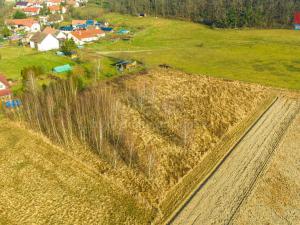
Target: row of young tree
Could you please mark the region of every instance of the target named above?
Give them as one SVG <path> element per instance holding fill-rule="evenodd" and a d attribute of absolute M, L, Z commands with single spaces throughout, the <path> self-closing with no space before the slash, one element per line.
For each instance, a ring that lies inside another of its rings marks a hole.
<path fill-rule="evenodd" d="M 300 10 L 300 0 L 220 0 L 107 0 L 110 6 L 110 10 L 123 13 L 136 14 L 145 13 L 153 16 L 157 16 L 181 18 L 203 23 L 214 26 L 221 27 L 287 27 L 292 25 L 294 13 L 298 10 Z"/>

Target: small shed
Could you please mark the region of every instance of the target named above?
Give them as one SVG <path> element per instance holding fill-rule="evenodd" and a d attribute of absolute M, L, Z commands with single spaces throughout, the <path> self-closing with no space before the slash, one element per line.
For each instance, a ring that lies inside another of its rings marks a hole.
<path fill-rule="evenodd" d="M 133 68 L 137 66 L 137 62 L 135 61 L 121 60 L 114 64 L 115 65 L 117 70 L 119 71 L 123 71 L 127 69 Z"/>
<path fill-rule="evenodd" d="M 53 72 L 57 73 L 61 73 L 68 72 L 72 70 L 72 68 L 69 64 L 65 64 L 67 65 L 58 66 L 54 68 L 53 67 Z"/>

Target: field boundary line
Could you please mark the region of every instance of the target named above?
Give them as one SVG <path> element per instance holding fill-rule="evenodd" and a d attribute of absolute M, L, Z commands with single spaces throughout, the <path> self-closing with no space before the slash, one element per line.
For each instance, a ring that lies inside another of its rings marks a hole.
<path fill-rule="evenodd" d="M 263 106 L 260 106 L 264 109 L 260 109 L 256 110 L 259 112 L 254 113 L 245 120 L 251 120 L 250 123 L 237 139 L 238 140 L 235 140 L 233 144 L 231 144 L 226 153 L 217 162 L 201 180 L 199 183 L 197 183 L 196 187 L 192 189 L 186 197 L 177 205 L 175 209 L 171 214 L 167 215 L 161 219 L 158 219 L 158 221 L 154 221 L 154 224 L 171 224 L 176 218 L 183 210 L 191 200 L 202 188 L 218 170 L 225 161 L 233 151 L 236 147 L 251 130 L 257 123 L 270 109 L 277 101 L 279 99 L 277 95 L 276 97 L 273 96 L 264 102 Z M 229 139 L 228 142 L 232 141 L 233 140 Z M 252 121 L 253 117 L 256 118 Z M 263 107 L 266 104 L 268 105 L 264 107 Z M 249 122 L 249 121 L 247 121 L 244 123 Z M 242 128 L 244 127 L 241 124 Z M 239 129 L 237 129 L 238 133 Z M 189 176 L 188 174 L 186 177 Z"/>
<path fill-rule="evenodd" d="M 292 117 L 288 120 L 288 122 L 287 126 L 283 129 L 283 133 L 279 137 L 275 143 L 273 148 L 268 155 L 266 159 L 261 167 L 261 169 L 254 178 L 254 179 L 250 185 L 250 187 L 242 198 L 236 209 L 235 209 L 233 213 L 230 217 L 228 222 L 225 224 L 227 225 L 231 224 L 232 221 L 244 202 L 252 192 L 252 191 L 257 183 L 258 179 L 266 169 L 268 167 L 267 166 L 274 155 L 275 151 L 277 150 L 283 139 L 286 135 L 287 131 L 291 126 L 291 125 L 295 119 L 298 114 L 300 110 L 299 106 L 297 104 L 297 108 L 296 111 Z"/>

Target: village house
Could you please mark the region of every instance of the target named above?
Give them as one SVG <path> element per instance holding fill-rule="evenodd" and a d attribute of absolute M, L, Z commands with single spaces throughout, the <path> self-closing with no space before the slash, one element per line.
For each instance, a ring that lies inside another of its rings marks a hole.
<path fill-rule="evenodd" d="M 74 8 L 78 8 L 80 5 L 78 1 L 74 0 L 67 0 L 66 3 L 66 5 L 74 7 Z"/>
<path fill-rule="evenodd" d="M 28 6 L 28 2 L 20 1 L 18 2 L 16 2 L 16 4 L 15 8 L 20 9 L 26 8 Z"/>
<path fill-rule="evenodd" d="M 0 74 L 0 101 L 10 100 L 12 95 L 12 92 L 11 92 L 9 83 L 4 76 Z"/>
<path fill-rule="evenodd" d="M 6 25 L 7 25 L 9 29 L 14 30 L 24 30 L 28 32 L 36 32 L 40 31 L 41 28 L 39 22 L 38 22 L 32 18 L 28 18 L 26 19 L 14 19 L 6 20 Z"/>
<path fill-rule="evenodd" d="M 63 13 L 62 14 L 66 13 L 66 8 L 64 7 L 62 7 L 58 5 L 53 5 L 55 6 L 49 6 L 48 8 L 51 14 L 59 14 Z"/>
<path fill-rule="evenodd" d="M 27 0 L 28 4 L 28 6 L 37 7 L 38 8 L 42 8 L 43 6 L 42 7 L 43 1 L 44 0 Z"/>
<path fill-rule="evenodd" d="M 46 27 L 42 32 L 46 34 L 51 34 L 57 39 L 60 41 L 62 41 L 66 39 L 67 39 L 67 37 L 62 31 L 54 29 L 55 28 L 50 27 Z"/>
<path fill-rule="evenodd" d="M 63 3 L 65 1 L 62 0 L 47 0 L 46 3 L 47 7 L 54 6 L 60 6 L 62 2 Z"/>
<path fill-rule="evenodd" d="M 26 15 L 27 16 L 35 16 L 39 15 L 40 11 L 40 8 L 34 7 L 26 7 L 28 8 L 23 8 L 22 10 Z"/>
<path fill-rule="evenodd" d="M 76 44 L 78 45 L 82 45 L 86 43 L 96 41 L 100 39 L 101 37 L 105 37 L 105 32 L 101 30 L 97 29 L 92 29 L 94 30 L 82 30 L 74 31 L 68 34 L 68 38 L 71 39 L 73 39 Z"/>
<path fill-rule="evenodd" d="M 86 23 L 87 20 L 72 20 L 72 25 L 73 29 L 80 29 L 84 27 L 85 29 Z"/>
<path fill-rule="evenodd" d="M 59 49 L 59 40 L 56 38 L 51 34 L 49 34 L 41 32 L 37 32 L 31 37 L 30 42 L 30 47 L 33 48 L 37 49 L 39 51 L 47 51 L 57 49 Z"/>

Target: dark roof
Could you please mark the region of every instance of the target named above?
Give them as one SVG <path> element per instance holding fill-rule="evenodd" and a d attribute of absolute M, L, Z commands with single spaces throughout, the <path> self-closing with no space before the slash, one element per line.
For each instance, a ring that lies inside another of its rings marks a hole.
<path fill-rule="evenodd" d="M 33 37 L 29 40 L 34 42 L 37 43 L 41 43 L 48 35 L 48 34 L 41 32 L 37 32 L 32 36 Z"/>
<path fill-rule="evenodd" d="M 294 23 L 296 24 L 300 24 L 300 12 L 296 12 L 298 13 L 295 13 L 294 18 Z"/>
<path fill-rule="evenodd" d="M 17 2 L 16 5 L 17 6 L 27 6 L 28 2 L 19 1 L 21 2 Z"/>

